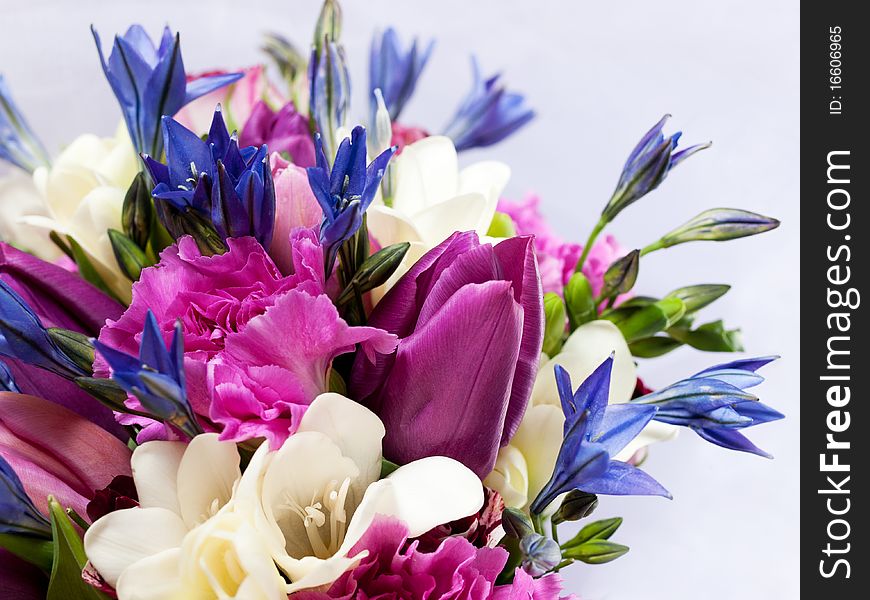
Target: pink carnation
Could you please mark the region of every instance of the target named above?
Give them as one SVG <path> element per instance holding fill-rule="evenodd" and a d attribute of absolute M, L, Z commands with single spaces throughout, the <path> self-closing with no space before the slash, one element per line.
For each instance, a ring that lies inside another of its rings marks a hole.
<path fill-rule="evenodd" d="M 176 319 L 181 321 L 184 334 L 185 368 L 189 401 L 204 428 L 222 432 L 222 438 L 239 441 L 261 436 L 279 444 L 294 430 L 307 405 L 320 393 L 326 391 L 328 371 L 335 356 L 352 350 L 357 343 L 388 354 L 395 346 L 395 336 L 373 328 L 348 326 L 339 316 L 328 297 L 324 295 L 323 254 L 314 230 L 298 229 L 291 234 L 292 274 L 284 276 L 254 238 L 230 238 L 226 254 L 203 257 L 193 239 L 186 236 L 164 251 L 158 264 L 143 271 L 139 281 L 133 285 L 133 303 L 117 321 L 108 321 L 98 337 L 104 344 L 136 356 L 147 310 L 153 311 L 166 340 L 170 340 Z M 139 440 L 167 438 L 170 434 L 164 425 L 128 415 L 117 415 L 119 422 L 145 425 Z M 99 358 L 94 365 L 97 376 L 108 376 L 106 363 Z M 142 409 L 137 399 L 128 397 L 127 406 Z"/>
<path fill-rule="evenodd" d="M 521 201 L 515 202 L 503 199 L 499 201 L 498 210 L 510 216 L 519 235 L 534 235 L 537 254 L 544 292 L 552 292 L 560 294 L 572 275 L 583 249 L 581 245 L 565 241 L 555 233 L 539 211 L 540 197 L 531 193 Z M 603 276 L 607 269 L 613 262 L 627 253 L 612 235 L 606 235 L 593 245 L 582 270 L 590 282 L 594 294 L 598 294 L 603 284 Z"/>
<path fill-rule="evenodd" d="M 356 567 L 344 573 L 325 590 L 305 590 L 291 595 L 292 600 L 308 600 L 392 598 L 401 598 L 405 600 L 442 600 L 458 598 L 465 600 L 559 600 L 559 577 L 551 575 L 535 580 L 518 569 L 513 584 L 496 586 L 495 581 L 507 562 L 508 552 L 501 548 L 476 548 L 463 537 L 448 537 L 432 552 L 421 552 L 416 542 L 407 543 L 408 531 L 406 524 L 394 519 L 380 518 L 374 522 L 348 555 L 367 553 Z"/>

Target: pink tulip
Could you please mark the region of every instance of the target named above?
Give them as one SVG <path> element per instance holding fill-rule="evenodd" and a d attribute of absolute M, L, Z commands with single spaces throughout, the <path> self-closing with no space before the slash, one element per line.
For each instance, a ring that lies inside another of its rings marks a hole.
<path fill-rule="evenodd" d="M 95 491 L 106 487 L 117 474 L 131 475 L 130 464 L 131 452 L 125 444 L 98 426 L 57 404 L 41 398 L 10 392 L 0 392 L 0 454 L 11 466 L 22 482 L 27 493 L 41 513 L 48 514 L 47 497 L 52 494 L 64 507 L 70 507 L 85 516 L 88 501 L 94 497 Z"/>
<path fill-rule="evenodd" d="M 291 240 L 290 234 L 294 229 L 319 227 L 323 213 L 309 185 L 306 169 L 286 161 L 278 153 L 273 153 L 271 157 L 272 172 L 276 197 L 276 217 L 273 238 L 269 250 L 269 254 L 283 274 L 288 275 L 293 272 Z"/>

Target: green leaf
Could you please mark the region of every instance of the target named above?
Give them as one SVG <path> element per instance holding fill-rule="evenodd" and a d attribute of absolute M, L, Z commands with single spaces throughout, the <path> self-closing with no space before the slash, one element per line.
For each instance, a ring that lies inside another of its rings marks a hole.
<path fill-rule="evenodd" d="M 666 297 L 681 299 L 685 305 L 687 313 L 695 312 L 705 307 L 721 297 L 730 290 L 730 286 L 723 284 L 703 284 L 680 288 L 669 293 Z"/>
<path fill-rule="evenodd" d="M 720 319 L 700 326 L 694 330 L 686 330 L 679 328 L 674 328 L 668 331 L 669 335 L 679 341 L 699 350 L 714 352 L 735 352 L 743 350 L 739 329 L 727 330 Z"/>
<path fill-rule="evenodd" d="M 390 461 L 386 459 L 382 458 L 381 472 L 380 477 L 382 479 L 388 476 L 399 468 L 399 465 Z"/>
<path fill-rule="evenodd" d="M 486 235 L 490 237 L 499 238 L 507 238 L 514 237 L 517 235 L 515 226 L 513 221 L 507 213 L 497 212 L 494 215 Z"/>
<path fill-rule="evenodd" d="M 603 278 L 603 286 L 598 299 L 605 299 L 623 294 L 631 290 L 635 284 L 639 270 L 639 266 L 640 250 L 634 249 L 625 256 L 614 262 L 607 270 Z"/>
<path fill-rule="evenodd" d="M 87 254 L 78 243 L 70 236 L 66 236 L 75 262 L 78 268 L 80 276 L 87 281 L 113 298 L 118 299 L 115 295 L 109 288 L 90 260 Z"/>
<path fill-rule="evenodd" d="M 32 536 L 0 533 L 0 548 L 4 548 L 13 554 L 24 560 L 33 564 L 48 572 L 51 568 L 53 556 L 53 543 L 52 541 Z"/>
<path fill-rule="evenodd" d="M 610 538 L 621 525 L 624 520 L 620 517 L 615 517 L 594 522 L 584 527 L 570 540 L 562 544 L 562 549 L 568 549 L 572 547 L 581 545 L 594 540 L 605 540 Z"/>
<path fill-rule="evenodd" d="M 61 328 L 47 328 L 46 331 L 53 342 L 67 357 L 86 373 L 92 373 L 94 358 L 94 347 L 87 336 L 81 333 Z"/>
<path fill-rule="evenodd" d="M 679 298 L 666 298 L 644 308 L 639 309 L 624 320 L 615 324 L 629 343 L 652 336 L 659 332 L 669 328 L 679 321 L 685 313 L 685 306 Z"/>
<path fill-rule="evenodd" d="M 137 281 L 142 269 L 151 264 L 143 250 L 132 240 L 117 230 L 109 229 L 108 234 L 116 261 L 122 272 L 126 277 L 132 281 Z"/>
<path fill-rule="evenodd" d="M 63 508 L 55 499 L 49 496 L 49 509 L 51 520 L 54 543 L 53 560 L 46 600 L 100 600 L 108 598 L 107 596 L 86 583 L 82 578 L 82 571 L 87 563 L 87 558 L 83 547 L 83 543 L 76 530 Z"/>
<path fill-rule="evenodd" d="M 356 294 L 363 294 L 385 283 L 400 265 L 410 247 L 409 242 L 404 242 L 385 247 L 369 257 L 363 262 L 350 281 L 336 300 L 337 305 L 342 306 L 354 299 Z"/>
<path fill-rule="evenodd" d="M 604 540 L 593 540 L 571 548 L 563 550 L 563 557 L 577 560 L 589 564 L 603 564 L 614 560 L 620 557 L 630 550 L 627 546 Z"/>
<path fill-rule="evenodd" d="M 655 358 L 666 354 L 683 345 L 683 343 L 669 337 L 663 336 L 654 336 L 637 340 L 629 344 L 629 348 L 633 356 L 640 358 Z"/>
<path fill-rule="evenodd" d="M 572 331 L 585 323 L 596 319 L 598 315 L 597 309 L 592 292 L 591 286 L 587 278 L 581 273 L 574 273 L 568 283 L 564 290 L 564 297 L 570 325 Z"/>
<path fill-rule="evenodd" d="M 565 332 L 566 322 L 566 312 L 565 305 L 561 297 L 557 294 L 549 292 L 544 295 L 545 329 L 543 347 L 543 352 L 549 356 L 555 356 L 561 349 Z"/>

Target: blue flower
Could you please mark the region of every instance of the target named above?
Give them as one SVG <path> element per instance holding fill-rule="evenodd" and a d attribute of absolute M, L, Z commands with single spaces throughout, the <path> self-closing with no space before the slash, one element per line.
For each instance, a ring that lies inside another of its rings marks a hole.
<path fill-rule="evenodd" d="M 243 74 L 239 73 L 202 77 L 187 83 L 180 47 L 180 40 L 178 34 L 173 35 L 169 28 L 165 26 L 159 46 L 155 45 L 142 26 L 134 23 L 123 36 L 115 36 L 113 45 L 107 61 L 104 56 L 99 35 L 95 29 L 91 27 L 105 75 L 120 105 L 133 144 L 138 152 L 145 152 L 157 157 L 161 155 L 160 119 L 165 115 L 171 116 L 184 106 L 197 98 L 240 79 Z"/>
<path fill-rule="evenodd" d="M 430 56 L 434 46 L 434 39 L 423 47 L 418 47 L 418 41 L 415 37 L 408 49 L 403 48 L 396 32 L 393 28 L 388 28 L 383 34 L 374 36 L 371 45 L 369 67 L 371 114 L 375 114 L 377 110 L 377 103 L 374 96 L 374 90 L 380 89 L 390 117 L 393 121 L 397 120 L 406 103 L 413 94 L 417 81 Z"/>
<path fill-rule="evenodd" d="M 472 57 L 473 87 L 458 109 L 449 125 L 445 129 L 444 134 L 452 138 L 457 150 L 461 150 L 492 145 L 508 137 L 527 123 L 535 116 L 534 111 L 527 106 L 525 98 L 522 94 L 507 91 L 499 73 L 483 79 L 476 59 Z"/>
<path fill-rule="evenodd" d="M 325 142 L 329 156 L 333 156 L 338 129 L 344 126 L 349 107 L 351 90 L 348 68 L 343 47 L 327 36 L 322 44 L 312 50 L 308 73 L 310 82 L 309 115 L 315 131 L 320 133 Z"/>
<path fill-rule="evenodd" d="M 0 534 L 8 534 L 36 536 L 51 540 L 51 526 L 48 520 L 41 514 L 27 494 L 18 476 L 6 460 L 0 455 Z"/>
<path fill-rule="evenodd" d="M 270 166 L 267 146 L 239 148 L 237 134 L 229 135 L 218 105 L 206 142 L 170 117 L 163 117 L 163 134 L 166 148 L 167 166 L 146 155 L 144 160 L 156 184 L 152 193 L 155 198 L 162 201 L 157 204 L 161 219 L 173 235 L 177 237 L 188 232 L 172 216 L 177 216 L 181 219 L 193 212 L 211 223 L 220 238 L 252 236 L 265 248 L 269 247 L 273 235 L 275 218 L 275 193 Z"/>
<path fill-rule="evenodd" d="M 388 163 L 395 151 L 395 146 L 379 154 L 366 168 L 366 129 L 358 125 L 352 130 L 351 138 L 345 138 L 339 146 L 331 170 L 324 153 L 321 136 L 315 136 L 316 166 L 307 168 L 309 184 L 323 212 L 320 239 L 326 251 L 326 272 L 331 273 L 338 250 L 343 243 L 354 235 L 362 224 L 364 214 L 373 200 Z"/>
<path fill-rule="evenodd" d="M 764 378 L 756 373 L 759 368 L 773 361 L 777 357 L 763 357 L 739 360 L 712 367 L 660 390 L 632 400 L 632 404 L 658 407 L 654 419 L 666 423 L 689 427 L 704 439 L 725 448 L 751 453 L 770 458 L 769 454 L 758 448 L 737 430 L 784 418 L 784 415 L 760 402 L 758 397 L 744 391 L 762 382 Z"/>
<path fill-rule="evenodd" d="M 4 355 L 47 370 L 69 379 L 90 375 L 85 372 L 61 351 L 49 335 L 39 318 L 22 298 L 6 283 L 0 280 L 0 355 Z"/>
<path fill-rule="evenodd" d="M 4 77 L 0 74 L 0 159 L 7 161 L 29 172 L 33 171 L 40 166 L 46 166 L 51 163 L 47 153 L 14 102 Z"/>
<path fill-rule="evenodd" d="M 112 370 L 112 378 L 128 393 L 136 397 L 149 414 L 178 430 L 190 438 L 202 432 L 187 398 L 184 367 L 183 333 L 180 323 L 176 323 L 175 330 L 171 344 L 166 347 L 154 314 L 149 309 L 141 338 L 139 357 L 134 357 L 114 349 L 97 340 L 92 340 L 95 347 L 108 363 Z"/>
<path fill-rule="evenodd" d="M 569 374 L 560 365 L 555 367 L 557 386 L 565 416 L 564 437 L 551 478 L 531 505 L 531 512 L 538 515 L 561 494 L 576 490 L 594 494 L 617 495 L 657 495 L 670 497 L 669 493 L 656 481 L 644 472 L 626 463 L 611 459 L 639 434 L 656 413 L 656 407 L 627 404 L 607 405 L 613 359 L 611 355 L 573 393 Z"/>
<path fill-rule="evenodd" d="M 709 147 L 710 143 L 698 144 L 676 152 L 681 133 L 680 131 L 666 138 L 661 131 L 670 115 L 666 115 L 646 133 L 628 157 L 615 190 L 603 213 L 606 220 L 611 220 L 622 210 L 659 186 L 673 168 L 692 155 Z"/>

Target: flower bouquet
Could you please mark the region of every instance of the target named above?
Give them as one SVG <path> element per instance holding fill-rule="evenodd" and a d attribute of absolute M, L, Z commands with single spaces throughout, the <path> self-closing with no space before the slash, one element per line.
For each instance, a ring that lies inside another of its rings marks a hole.
<path fill-rule="evenodd" d="M 560 570 L 614 561 L 629 549 L 614 540 L 621 518 L 592 519 L 601 495 L 671 495 L 641 464 L 650 446 L 687 427 L 708 443 L 765 456 L 741 430 L 783 417 L 749 392 L 772 357 L 727 360 L 653 392 L 638 379 L 636 359 L 653 359 L 684 345 L 708 352 L 740 352 L 739 334 L 717 321 L 697 324 L 697 314 L 728 291 L 728 285 L 690 284 L 659 299 L 633 290 L 643 256 L 678 244 L 736 239 L 773 229 L 778 221 L 737 208 L 706 210 L 648 245 L 633 250 L 602 234 L 610 222 L 660 185 L 674 168 L 709 144 L 678 148 L 679 133 L 664 135 L 667 116 L 653 126 L 630 153 L 613 192 L 582 245 L 558 238 L 541 217 L 536 196 L 515 203 L 500 197 L 511 171 L 501 162 L 485 161 L 459 168 L 458 152 L 495 145 L 534 118 L 525 98 L 474 65 L 474 83 L 442 135 L 400 121 L 433 48 L 432 43 L 403 43 L 392 28 L 373 37 L 370 60 L 370 105 L 357 126 L 349 106 L 349 79 L 338 2 L 326 0 L 306 55 L 279 35 L 268 36 L 264 49 L 276 67 L 270 80 L 264 66 L 194 75 L 185 72 L 179 37 L 167 28 L 156 41 L 136 24 L 107 46 L 93 30 L 97 53 L 124 120 L 111 139 L 84 134 L 51 159 L 0 78 L 0 157 L 27 175 L 4 179 L 0 193 L 4 220 L 0 250 L 0 592 L 2 598 L 98 599 L 229 598 L 252 599 L 400 598 L 555 599 L 573 594 L 563 589 Z"/>

